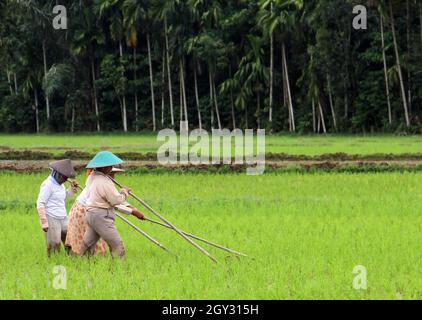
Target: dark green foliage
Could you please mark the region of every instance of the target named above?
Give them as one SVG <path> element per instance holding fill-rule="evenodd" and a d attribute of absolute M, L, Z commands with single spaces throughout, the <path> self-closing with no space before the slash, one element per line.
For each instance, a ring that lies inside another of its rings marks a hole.
<path fill-rule="evenodd" d="M 392 1 L 401 68 L 410 117 L 410 126 L 406 125 L 398 68 L 394 49 L 388 1 L 323 0 L 315 1 L 289 0 L 233 1 L 211 0 L 183 0 L 171 1 L 157 0 L 31 1 L 3 0 L 0 4 L 0 132 L 33 132 L 37 131 L 35 105 L 37 100 L 40 131 L 122 131 L 123 106 L 126 106 L 128 130 L 148 131 L 153 129 L 151 81 L 154 91 L 156 129 L 171 126 L 170 95 L 173 103 L 174 122 L 177 128 L 183 108 L 182 73 L 185 86 L 188 121 L 191 129 L 198 128 L 199 108 L 204 128 L 217 127 L 216 107 L 223 127 L 232 128 L 234 120 L 237 127 L 264 128 L 271 132 L 295 131 L 301 133 L 317 131 L 319 109 L 312 110 L 312 102 L 321 107 L 327 132 L 422 132 L 422 126 L 422 2 L 409 0 Z M 54 30 L 52 26 L 52 8 L 57 2 L 67 8 L 68 30 Z M 368 11 L 368 30 L 353 30 L 353 5 L 365 4 Z M 390 125 L 384 74 L 380 21 L 383 15 L 385 48 L 390 95 L 392 120 Z M 289 82 L 283 71 L 282 46 L 285 45 Z M 288 84 L 290 89 L 294 120 L 294 127 L 289 119 Z M 210 77 L 215 84 L 218 105 L 210 94 Z M 270 37 L 273 36 L 273 71 L 270 67 Z M 195 92 L 195 72 L 197 76 L 198 107 Z M 50 104 L 50 119 L 46 111 L 47 96 Z M 271 72 L 273 76 L 273 93 L 270 99 Z M 44 69 L 43 44 L 45 48 L 46 73 Z M 173 88 L 169 92 L 169 77 Z M 150 53 L 146 40 L 150 39 Z M 171 74 L 167 75 L 167 63 Z M 319 133 L 323 130 L 320 122 Z"/>

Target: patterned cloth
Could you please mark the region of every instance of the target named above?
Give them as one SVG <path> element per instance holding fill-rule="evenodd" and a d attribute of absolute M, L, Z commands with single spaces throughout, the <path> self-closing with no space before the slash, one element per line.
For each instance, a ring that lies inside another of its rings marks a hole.
<path fill-rule="evenodd" d="M 69 221 L 67 235 L 65 245 L 71 247 L 72 252 L 79 254 L 81 253 L 81 247 L 83 238 L 85 234 L 87 228 L 87 224 L 85 219 L 86 213 L 86 208 L 76 200 L 70 211 L 69 217 Z M 107 247 L 106 242 L 101 238 L 97 243 L 95 249 L 95 254 L 105 255 Z"/>

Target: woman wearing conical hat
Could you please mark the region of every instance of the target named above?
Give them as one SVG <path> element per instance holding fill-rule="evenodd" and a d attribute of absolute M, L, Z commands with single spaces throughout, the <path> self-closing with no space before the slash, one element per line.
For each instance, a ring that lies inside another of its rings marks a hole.
<path fill-rule="evenodd" d="M 68 223 L 67 213 L 65 203 L 68 197 L 76 193 L 78 185 L 76 181 L 73 181 L 70 188 L 66 190 L 63 184 L 68 180 L 66 179 L 75 177 L 75 173 L 72 162 L 68 159 L 53 162 L 49 164 L 52 171 L 51 175 L 41 184 L 39 195 L 37 201 L 37 209 L 39 216 L 42 229 L 46 233 L 47 249 L 49 255 L 54 251 L 59 251 L 61 246 L 61 241 L 64 244 L 66 236 Z"/>
<path fill-rule="evenodd" d="M 118 191 L 108 176 L 111 172 L 114 166 L 124 162 L 112 153 L 107 151 L 101 151 L 87 164 L 87 169 L 94 169 L 88 178 L 86 186 L 87 193 L 86 208 L 86 218 L 87 228 L 81 246 L 80 255 L 90 254 L 94 254 L 95 246 L 101 237 L 108 244 L 112 257 L 118 256 L 123 257 L 125 253 L 123 242 L 115 226 L 115 207 L 119 205 L 125 204 L 129 193 L 129 189 L 125 187 Z"/>
<path fill-rule="evenodd" d="M 87 204 L 88 188 L 85 188 L 76 199 L 70 211 L 68 229 L 65 245 L 71 249 L 72 253 L 79 254 L 81 253 L 82 242 L 87 228 L 86 217 L 86 208 Z M 144 219 L 144 215 L 136 208 L 127 203 L 115 207 L 121 212 L 134 215 L 140 219 Z M 107 244 L 101 237 L 95 246 L 94 253 L 96 255 L 106 255 Z M 113 178 L 115 173 L 121 173 L 125 171 L 118 168 L 113 168 L 110 174 Z M 86 172 L 88 178 L 93 171 L 93 169 L 87 169 Z"/>

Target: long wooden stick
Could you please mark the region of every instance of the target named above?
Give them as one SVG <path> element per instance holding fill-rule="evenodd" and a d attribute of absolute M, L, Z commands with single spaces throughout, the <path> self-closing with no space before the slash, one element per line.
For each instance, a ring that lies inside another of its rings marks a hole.
<path fill-rule="evenodd" d="M 179 229 L 182 233 L 189 237 L 203 242 L 228 252 L 241 256 L 248 257 L 247 255 L 242 253 L 223 246 L 212 242 L 194 235 Z M 165 224 L 155 220 L 145 217 L 144 221 L 145 220 L 151 222 L 151 223 L 159 225 L 169 229 L 173 229 L 172 228 Z"/>
<path fill-rule="evenodd" d="M 152 242 L 158 246 L 162 249 L 170 253 L 171 253 L 171 251 L 167 249 L 167 248 L 145 232 L 139 228 L 127 219 L 118 213 L 116 211 L 116 216 L 118 217 L 145 237 Z"/>
<path fill-rule="evenodd" d="M 139 202 L 152 213 L 174 230 L 176 232 L 188 242 L 191 244 L 204 254 L 214 262 L 217 263 L 219 262 L 209 253 L 203 248 L 192 240 L 190 239 L 175 226 L 160 214 L 157 212 L 150 206 L 147 203 L 137 196 L 130 191 L 129 190 L 129 195 L 130 195 Z M 112 176 L 107 175 L 108 178 L 121 188 L 123 187 L 121 184 L 111 177 Z"/>

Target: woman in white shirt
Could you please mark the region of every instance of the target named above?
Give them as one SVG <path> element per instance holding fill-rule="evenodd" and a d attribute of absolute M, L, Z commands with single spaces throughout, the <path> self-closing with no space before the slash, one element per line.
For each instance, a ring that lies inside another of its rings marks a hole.
<path fill-rule="evenodd" d="M 61 246 L 61 242 L 65 243 L 68 221 L 65 203 L 69 196 L 72 196 L 77 190 L 78 185 L 76 181 L 72 181 L 70 188 L 66 190 L 63 184 L 67 181 L 68 178 L 72 178 L 76 175 L 72 164 L 70 160 L 66 159 L 53 162 L 49 164 L 52 171 L 51 175 L 41 184 L 39 195 L 37 201 L 37 209 L 39 216 L 42 229 L 46 233 L 47 249 L 49 255 L 54 251 L 59 251 Z M 65 245 L 66 250 L 68 250 Z"/>

